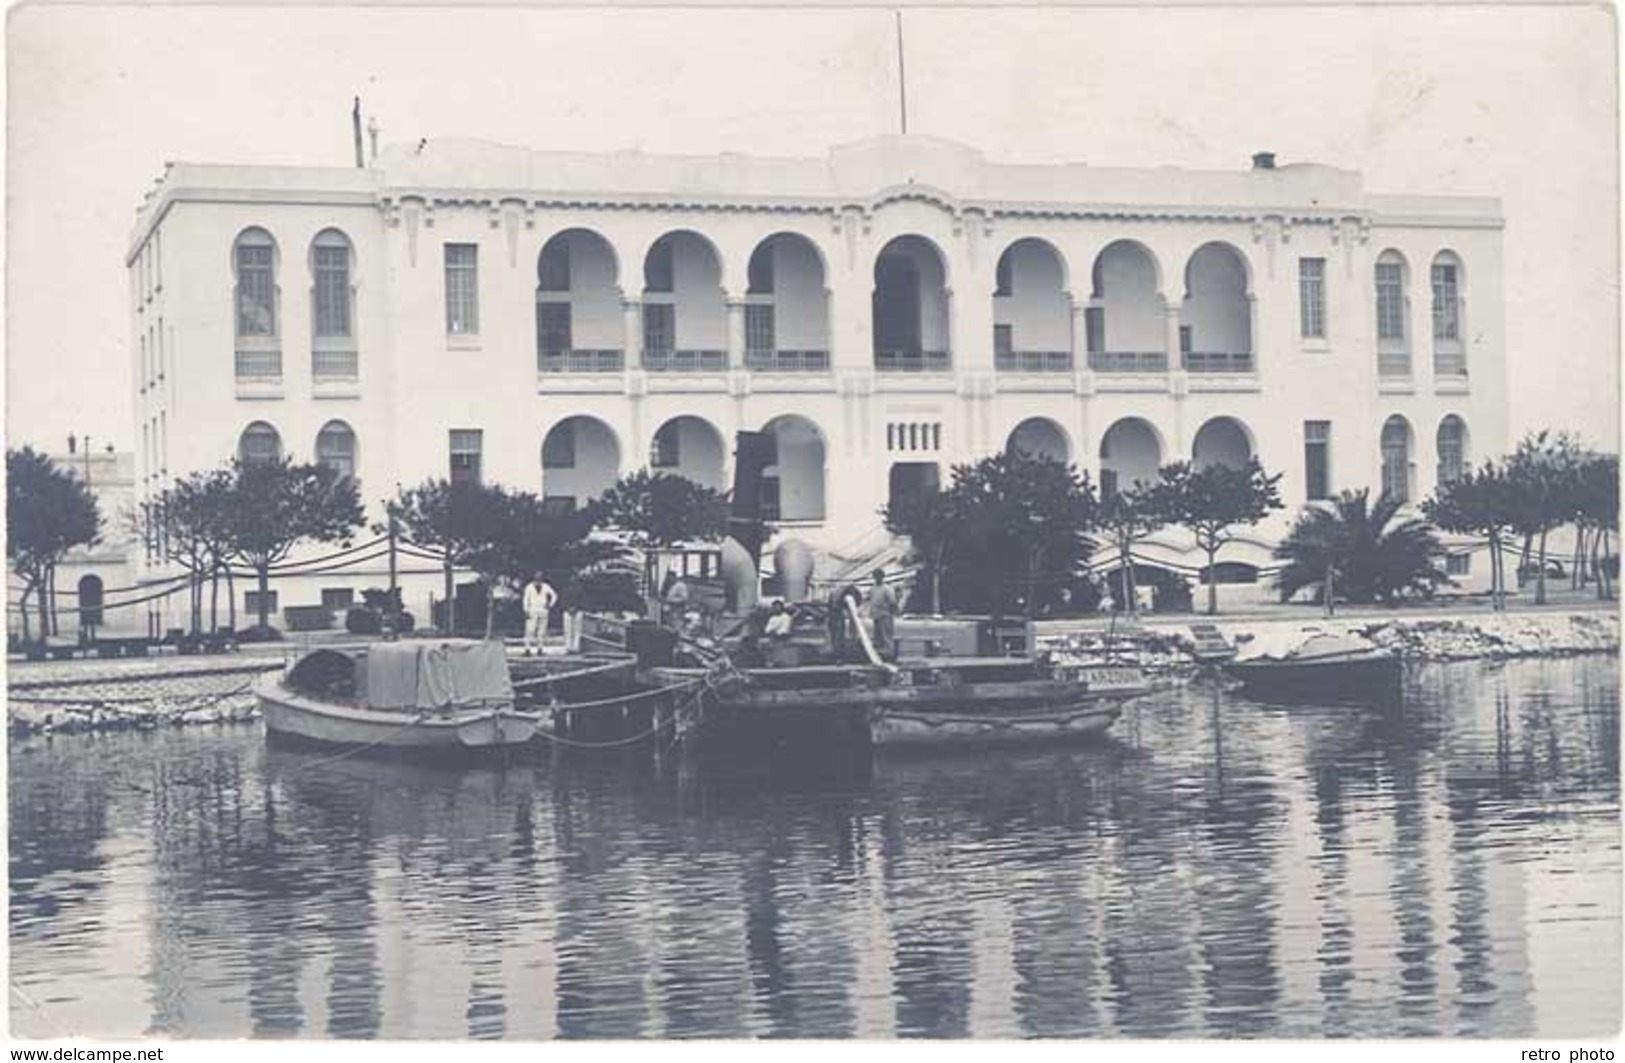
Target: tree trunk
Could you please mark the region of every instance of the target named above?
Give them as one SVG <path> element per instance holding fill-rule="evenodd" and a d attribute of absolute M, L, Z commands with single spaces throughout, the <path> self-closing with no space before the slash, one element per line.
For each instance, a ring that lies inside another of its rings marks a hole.
<path fill-rule="evenodd" d="M 211 635 L 218 630 L 218 606 L 220 575 L 220 564 L 216 562 L 211 571 L 210 631 Z"/>
<path fill-rule="evenodd" d="M 32 584 L 25 584 L 19 598 L 19 610 L 22 628 L 22 639 L 25 645 L 31 641 L 31 630 L 29 620 L 27 603 L 33 588 Z"/>
<path fill-rule="evenodd" d="M 1035 618 L 1035 602 L 1036 572 L 1039 558 L 1034 554 L 1030 553 L 1028 559 L 1024 598 L 1024 617 L 1029 623 Z"/>
<path fill-rule="evenodd" d="M 1505 594 L 1504 565 L 1499 535 L 1493 531 L 1489 537 L 1490 554 L 1492 611 L 1500 612 L 1505 610 Z"/>
<path fill-rule="evenodd" d="M 495 584 L 491 581 L 485 581 L 486 593 L 486 612 L 484 636 L 485 640 L 489 640 L 493 637 L 494 628 L 495 602 Z"/>
<path fill-rule="evenodd" d="M 49 606 L 48 612 L 49 626 L 47 633 L 52 636 L 60 634 L 58 623 L 55 580 L 56 576 L 56 565 L 53 563 L 47 566 L 46 593 L 46 600 Z"/>
<path fill-rule="evenodd" d="M 1334 583 L 1334 565 L 1329 563 L 1326 565 L 1323 587 L 1323 599 L 1324 615 L 1329 618 L 1335 614 L 1334 597 L 1335 590 Z"/>
<path fill-rule="evenodd" d="M 1584 523 L 1576 521 L 1575 526 L 1575 540 L 1572 560 L 1571 581 L 1571 590 L 1579 590 L 1584 584 L 1584 551 L 1587 538 L 1587 531 Z"/>
<path fill-rule="evenodd" d="M 1207 549 L 1208 564 L 1207 569 L 1208 593 L 1208 616 L 1217 615 L 1217 587 L 1215 563 L 1217 546 Z"/>
<path fill-rule="evenodd" d="M 1123 545 L 1123 587 L 1125 599 L 1123 610 L 1132 616 L 1137 614 L 1137 591 L 1132 554 L 1132 540 L 1126 540 Z"/>
<path fill-rule="evenodd" d="M 201 592 L 202 578 L 200 569 L 189 570 L 188 586 L 189 626 L 192 634 L 197 636 L 201 631 Z"/>
<path fill-rule="evenodd" d="M 236 610 L 236 605 L 233 570 L 228 562 L 226 572 L 228 607 L 228 625 L 234 633 L 237 627 Z"/>
<path fill-rule="evenodd" d="M 256 564 L 256 571 L 258 594 L 257 611 L 258 627 L 263 629 L 268 627 L 268 613 L 269 609 L 268 594 L 269 582 L 268 563 Z"/>
<path fill-rule="evenodd" d="M 941 572 L 939 563 L 931 565 L 930 578 L 933 611 L 935 615 L 942 615 L 944 611 L 941 599 Z"/>
<path fill-rule="evenodd" d="M 446 636 L 455 635 L 454 577 L 451 551 L 447 549 L 444 554 L 443 567 L 443 583 L 444 587 Z"/>
<path fill-rule="evenodd" d="M 1546 553 L 1547 531 L 1543 526 L 1539 534 L 1539 545 L 1537 559 L 1537 571 L 1535 604 L 1542 605 L 1546 603 Z"/>

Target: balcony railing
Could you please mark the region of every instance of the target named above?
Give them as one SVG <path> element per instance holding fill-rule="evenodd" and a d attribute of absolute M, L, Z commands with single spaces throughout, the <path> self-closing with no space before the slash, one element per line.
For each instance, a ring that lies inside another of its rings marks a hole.
<path fill-rule="evenodd" d="M 354 350 L 315 350 L 312 357 L 312 373 L 315 381 L 358 381 L 358 352 Z"/>
<path fill-rule="evenodd" d="M 776 373 L 822 373 L 830 370 L 830 357 L 828 351 L 820 350 L 746 350 L 746 366 L 749 370 Z"/>
<path fill-rule="evenodd" d="M 623 350 L 615 349 L 571 349 L 552 351 L 539 351 L 537 368 L 539 373 L 618 373 L 623 370 L 625 362 Z"/>
<path fill-rule="evenodd" d="M 1096 351 L 1088 353 L 1089 366 L 1092 371 L 1103 373 L 1142 374 L 1165 373 L 1168 368 L 1168 357 L 1165 352 L 1157 351 L 1129 352 Z"/>
<path fill-rule="evenodd" d="M 1380 351 L 1378 355 L 1378 371 L 1380 377 L 1408 377 L 1412 375 L 1411 357 L 1408 351 Z"/>
<path fill-rule="evenodd" d="M 1460 350 L 1453 351 L 1443 350 L 1434 352 L 1434 374 L 1438 377 L 1467 377 L 1466 353 Z"/>
<path fill-rule="evenodd" d="M 282 358 L 280 350 L 252 349 L 254 350 L 237 350 L 235 357 L 235 374 L 238 381 L 257 382 L 273 382 L 282 380 Z"/>
<path fill-rule="evenodd" d="M 723 350 L 663 349 L 645 349 L 642 353 L 642 368 L 648 372 L 680 373 L 725 372 L 728 368 L 728 353 Z"/>
<path fill-rule="evenodd" d="M 1073 367 L 1073 359 L 1071 351 L 1031 351 L 1017 350 L 996 352 L 996 369 L 1002 372 L 1025 373 L 1069 373 Z"/>
<path fill-rule="evenodd" d="M 885 373 L 905 373 L 948 372 L 951 368 L 950 352 L 943 350 L 908 351 L 894 351 L 876 350 L 875 355 L 875 367 L 877 371 Z"/>
<path fill-rule="evenodd" d="M 1250 352 L 1212 352 L 1190 351 L 1182 353 L 1182 365 L 1186 371 L 1194 373 L 1251 373 L 1255 371 L 1253 356 Z"/>

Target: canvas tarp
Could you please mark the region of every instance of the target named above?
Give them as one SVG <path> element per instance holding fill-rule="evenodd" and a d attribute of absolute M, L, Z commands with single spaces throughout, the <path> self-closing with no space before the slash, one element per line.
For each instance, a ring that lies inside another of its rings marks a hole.
<path fill-rule="evenodd" d="M 463 640 L 411 641 L 372 644 L 366 654 L 365 704 L 378 709 L 426 709 L 494 701 L 512 701 L 514 696 L 502 643 Z"/>

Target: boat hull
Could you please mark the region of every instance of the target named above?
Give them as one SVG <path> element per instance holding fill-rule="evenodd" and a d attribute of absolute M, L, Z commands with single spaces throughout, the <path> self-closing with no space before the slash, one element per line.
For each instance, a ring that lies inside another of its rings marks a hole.
<path fill-rule="evenodd" d="M 1123 711 L 1120 703 L 1104 701 L 1037 712 L 1008 712 L 936 710 L 931 709 L 877 708 L 869 713 L 870 744 L 881 749 L 947 749 L 1075 739 L 1098 735 L 1110 727 Z"/>
<path fill-rule="evenodd" d="M 268 735 L 342 747 L 368 747 L 388 750 L 473 750 L 519 746 L 531 741 L 538 732 L 538 717 L 510 709 L 481 709 L 428 713 L 364 709 L 318 701 L 287 691 L 281 684 L 279 675 L 263 679 L 255 689 Z"/>
<path fill-rule="evenodd" d="M 1343 700 L 1396 696 L 1401 687 L 1403 663 L 1396 655 L 1373 655 L 1364 658 L 1321 661 L 1264 660 L 1239 662 L 1233 661 L 1225 666 L 1226 673 L 1241 681 L 1247 691 L 1271 696 L 1318 700 Z"/>

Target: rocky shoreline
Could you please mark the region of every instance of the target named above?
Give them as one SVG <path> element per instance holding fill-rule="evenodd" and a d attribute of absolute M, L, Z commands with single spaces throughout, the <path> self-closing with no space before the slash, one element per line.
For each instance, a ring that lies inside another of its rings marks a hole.
<path fill-rule="evenodd" d="M 1229 644 L 1263 636 L 1278 640 L 1285 630 L 1300 633 L 1353 633 L 1395 651 L 1404 660 L 1441 662 L 1477 659 L 1500 659 L 1619 652 L 1619 615 L 1608 610 L 1565 613 L 1505 613 L 1471 617 L 1391 617 L 1307 618 L 1296 620 L 1216 617 L 1210 622 Z M 1197 644 L 1188 623 L 1116 631 L 1110 651 L 1120 658 L 1127 657 L 1155 675 L 1193 674 L 1200 669 L 1192 657 Z M 1107 639 L 1098 631 L 1053 634 L 1039 639 L 1040 648 L 1051 650 L 1062 657 L 1080 660 L 1096 658 L 1107 652 Z"/>
<path fill-rule="evenodd" d="M 250 722 L 260 715 L 251 687 L 256 669 L 241 665 L 154 674 L 152 669 L 92 674 L 80 672 L 58 681 L 21 681 L 8 689 L 8 727 L 13 736 L 89 733 Z M 1439 662 L 1619 652 L 1619 614 L 1609 611 L 1489 614 L 1470 618 L 1449 617 L 1249 618 L 1215 618 L 1211 623 L 1228 642 L 1289 631 L 1355 633 L 1394 650 L 1405 660 Z M 1155 676 L 1177 680 L 1199 672 L 1190 623 L 1204 623 L 1203 617 L 1190 622 L 1116 631 L 1110 646 L 1099 630 L 1041 635 L 1038 644 L 1064 660 L 1097 661 L 1105 655 L 1135 663 Z"/>

